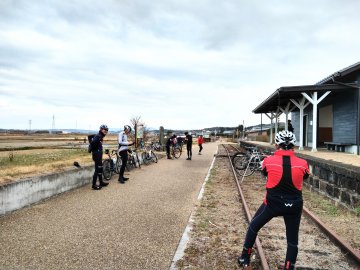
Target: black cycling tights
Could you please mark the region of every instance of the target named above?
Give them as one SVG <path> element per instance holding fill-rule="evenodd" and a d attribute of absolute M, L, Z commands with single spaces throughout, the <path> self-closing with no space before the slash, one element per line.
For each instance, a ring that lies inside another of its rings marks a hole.
<path fill-rule="evenodd" d="M 124 176 L 124 174 L 126 166 L 128 159 L 128 150 L 124 150 L 119 152 L 120 158 L 121 156 L 122 164 L 120 170 L 119 176 L 119 180 L 123 178 Z"/>
<path fill-rule="evenodd" d="M 295 265 L 296 260 L 298 252 L 298 235 L 301 217 L 302 209 L 302 199 L 290 200 L 280 202 L 280 200 L 273 201 L 275 200 L 267 199 L 268 205 L 266 205 L 263 203 L 257 211 L 250 224 L 245 239 L 244 248 L 248 249 L 252 248 L 255 242 L 257 235 L 258 231 L 268 222 L 274 217 L 283 216 L 286 228 L 287 248 L 285 266 L 290 263 L 290 265 Z"/>
<path fill-rule="evenodd" d="M 103 170 L 102 161 L 102 152 L 93 152 L 92 157 L 95 163 L 95 169 L 93 177 L 93 183 L 92 181 L 93 186 L 96 185 L 97 178 L 99 178 L 100 184 L 102 181 L 102 174 Z"/>
<path fill-rule="evenodd" d="M 191 158 L 192 156 L 192 145 L 187 145 L 186 149 L 187 147 L 187 154 L 188 158 Z"/>

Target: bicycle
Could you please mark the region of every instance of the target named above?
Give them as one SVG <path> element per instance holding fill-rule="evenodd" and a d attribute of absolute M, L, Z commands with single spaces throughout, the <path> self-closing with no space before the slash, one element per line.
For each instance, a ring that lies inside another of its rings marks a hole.
<path fill-rule="evenodd" d="M 137 149 L 130 149 L 128 150 L 129 154 L 128 159 L 126 166 L 126 167 L 129 172 L 131 168 L 137 168 L 137 167 L 141 168 L 140 160 L 137 151 Z"/>
<path fill-rule="evenodd" d="M 243 170 L 246 168 L 248 161 L 248 159 L 253 151 L 257 151 L 257 147 L 246 147 L 245 145 L 246 152 L 241 151 L 234 154 L 231 159 L 233 166 L 238 170 Z"/>
<path fill-rule="evenodd" d="M 172 145 L 170 150 L 170 154 L 175 158 L 177 159 L 181 156 L 182 152 L 182 149 L 177 145 Z"/>
<path fill-rule="evenodd" d="M 158 142 L 152 142 L 151 145 L 150 144 L 152 150 L 157 151 L 161 151 L 162 147 L 163 148 L 161 144 Z"/>
<path fill-rule="evenodd" d="M 112 149 L 111 154 L 109 149 L 107 149 L 106 148 L 105 153 L 108 157 L 103 161 L 103 175 L 106 180 L 110 180 L 114 173 L 115 174 L 119 174 L 122 163 L 121 159 L 118 154 L 117 150 L 113 150 Z"/>
<path fill-rule="evenodd" d="M 251 175 L 256 171 L 261 171 L 262 169 L 262 163 L 265 158 L 271 155 L 272 154 L 266 151 L 261 152 L 255 147 L 246 148 L 246 150 L 249 151 L 245 154 L 243 153 L 236 155 L 236 153 L 233 157 L 233 162 L 234 166 L 237 170 L 238 173 L 243 176 L 243 178 Z"/>
<path fill-rule="evenodd" d="M 182 153 L 183 149 L 184 142 L 178 142 L 175 144 L 176 145 L 174 146 L 179 148 L 181 153 Z"/>
<path fill-rule="evenodd" d="M 155 163 L 159 162 L 158 161 L 158 159 L 156 155 L 153 151 L 151 147 L 152 146 L 145 146 L 145 151 L 141 153 L 141 157 L 145 165 L 149 165 L 149 164 L 151 161 Z"/>

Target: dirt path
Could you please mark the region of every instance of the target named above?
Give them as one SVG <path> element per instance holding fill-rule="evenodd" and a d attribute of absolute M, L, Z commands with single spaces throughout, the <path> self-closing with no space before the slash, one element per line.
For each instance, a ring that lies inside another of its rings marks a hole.
<path fill-rule="evenodd" d="M 0 269 L 168 269 L 191 212 L 197 200 L 198 194 L 212 160 L 217 147 L 216 143 L 209 143 L 204 145 L 203 155 L 197 155 L 197 145 L 193 147 L 194 152 L 193 161 L 187 161 L 184 154 L 177 160 L 160 160 L 158 164 L 154 164 L 131 171 L 129 175 L 130 179 L 126 184 L 122 185 L 117 182 L 116 176 L 111 180 L 109 186 L 99 191 L 94 191 L 88 186 L 72 191 L 25 209 L 21 210 L 0 218 Z"/>

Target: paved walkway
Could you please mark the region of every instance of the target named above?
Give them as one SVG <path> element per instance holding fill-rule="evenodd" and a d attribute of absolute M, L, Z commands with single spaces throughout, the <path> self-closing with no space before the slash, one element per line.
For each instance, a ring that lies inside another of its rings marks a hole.
<path fill-rule="evenodd" d="M 90 190 L 90 185 L 63 194 L 28 208 L 20 210 L 0 218 L 0 269 L 88 269 L 158 269 L 168 269 L 197 198 L 217 147 L 217 143 L 208 143 L 204 145 L 203 155 L 197 155 L 198 145 L 193 146 L 194 153 L 192 161 L 187 161 L 184 152 L 179 160 L 160 160 L 158 164 L 154 164 L 131 171 L 129 175 L 130 179 L 126 184 L 122 185 L 117 182 L 116 176 L 111 180 L 109 186 L 99 191 Z"/>

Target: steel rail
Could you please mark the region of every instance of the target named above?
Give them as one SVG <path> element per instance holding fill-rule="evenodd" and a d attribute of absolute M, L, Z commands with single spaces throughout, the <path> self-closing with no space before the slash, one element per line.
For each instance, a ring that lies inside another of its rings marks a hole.
<path fill-rule="evenodd" d="M 350 244 L 339 236 L 333 231 L 324 224 L 318 217 L 305 207 L 303 207 L 303 211 L 327 236 L 336 244 L 345 250 L 351 258 L 355 260 L 356 262 L 360 264 L 360 254 L 356 249 L 352 248 Z"/>
<path fill-rule="evenodd" d="M 228 155 L 229 160 L 232 170 L 235 180 L 238 190 L 239 194 L 241 198 L 245 213 L 249 223 L 251 223 L 250 222 L 252 218 L 250 211 L 248 207 L 243 193 L 237 177 L 236 172 L 231 161 L 231 158 L 228 149 L 224 146 L 226 145 L 222 144 L 224 148 Z M 263 270 L 270 270 L 265 254 L 260 241 L 258 237 L 257 237 L 255 242 L 256 244 L 256 248 L 260 258 L 261 265 Z"/>

